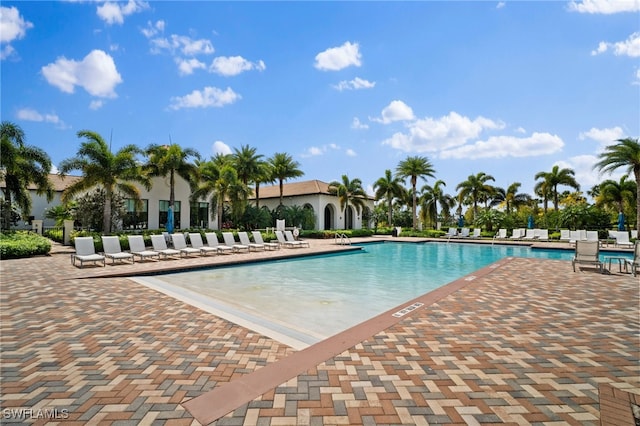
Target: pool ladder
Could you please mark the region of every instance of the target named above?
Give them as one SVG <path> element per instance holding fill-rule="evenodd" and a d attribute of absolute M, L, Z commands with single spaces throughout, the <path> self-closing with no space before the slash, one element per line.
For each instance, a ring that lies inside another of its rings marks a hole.
<path fill-rule="evenodd" d="M 334 238 L 335 244 L 342 245 L 351 245 L 351 241 L 349 237 L 345 234 L 343 233 L 336 233 Z"/>

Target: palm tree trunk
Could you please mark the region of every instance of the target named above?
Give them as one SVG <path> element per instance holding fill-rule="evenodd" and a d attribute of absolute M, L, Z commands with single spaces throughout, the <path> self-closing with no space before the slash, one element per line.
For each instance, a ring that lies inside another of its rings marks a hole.
<path fill-rule="evenodd" d="M 413 191 L 412 198 L 412 220 L 413 230 L 417 229 L 417 218 L 416 214 L 417 208 L 416 185 L 417 185 L 417 177 L 412 177 L 412 187 Z"/>
<path fill-rule="evenodd" d="M 260 200 L 259 195 L 259 191 L 260 183 L 258 182 L 257 181 L 255 185 L 256 203 L 256 208 L 259 209 L 259 202 Z"/>
<path fill-rule="evenodd" d="M 112 189 L 109 187 L 105 187 L 105 202 L 103 216 L 103 234 L 107 235 L 111 233 L 111 213 L 112 193 Z"/>
<path fill-rule="evenodd" d="M 279 183 L 280 197 L 280 205 L 283 205 L 283 179 L 279 179 Z"/>
<path fill-rule="evenodd" d="M 389 205 L 388 212 L 388 225 L 391 226 L 392 226 L 392 207 L 393 209 L 392 202 L 392 198 L 388 198 Z"/>
<path fill-rule="evenodd" d="M 640 227 L 640 168 L 635 167 L 637 168 L 634 168 L 634 173 L 636 181 L 637 192 L 636 197 L 636 209 L 637 213 L 636 224 L 636 229 L 637 231 Z"/>

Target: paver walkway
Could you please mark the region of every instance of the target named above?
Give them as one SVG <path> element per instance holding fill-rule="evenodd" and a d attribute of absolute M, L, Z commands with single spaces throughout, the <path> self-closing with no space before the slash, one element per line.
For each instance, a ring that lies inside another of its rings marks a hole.
<path fill-rule="evenodd" d="M 570 262 L 529 259 L 502 261 L 478 278 L 466 277 L 463 288 L 435 302 L 411 311 L 391 325 L 356 344 L 341 349 L 315 365 L 293 364 L 287 378 L 278 382 L 294 349 L 149 289 L 123 277 L 81 277 L 116 270 L 119 266 L 79 270 L 69 264 L 68 253 L 53 256 L 0 262 L 0 406 L 3 423 L 23 423 L 34 419 L 36 424 L 59 421 L 74 424 L 197 424 L 206 417 L 207 403 L 213 408 L 225 403 L 238 379 L 250 381 L 254 371 L 273 369 L 272 388 L 228 410 L 215 424 L 539 424 L 600 424 L 599 385 L 605 383 L 640 395 L 640 281 L 628 274 L 599 275 L 587 269 L 573 274 Z M 184 410 L 196 401 L 205 405 L 205 417 L 197 410 Z M 201 260 L 179 260 L 174 262 L 196 263 Z"/>

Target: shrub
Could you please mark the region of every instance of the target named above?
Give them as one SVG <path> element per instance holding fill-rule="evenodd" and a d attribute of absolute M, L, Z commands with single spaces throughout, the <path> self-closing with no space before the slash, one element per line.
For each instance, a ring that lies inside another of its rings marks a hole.
<path fill-rule="evenodd" d="M 34 233 L 26 231 L 7 232 L 0 234 L 0 259 L 22 258 L 40 255 L 47 255 L 51 249 L 51 242 L 46 238 Z"/>

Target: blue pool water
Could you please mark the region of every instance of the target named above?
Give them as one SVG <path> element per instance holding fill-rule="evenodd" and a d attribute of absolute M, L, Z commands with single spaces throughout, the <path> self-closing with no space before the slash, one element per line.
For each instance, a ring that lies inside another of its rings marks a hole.
<path fill-rule="evenodd" d="M 574 252 L 561 250 L 534 250 L 528 247 L 496 245 L 429 243 L 372 243 L 362 245 L 364 250 L 334 255 L 326 255 L 170 274 L 148 278 L 161 285 L 180 288 L 202 301 L 214 301 L 217 306 L 281 332 L 309 344 L 323 339 L 506 257 L 532 257 L 570 260 Z"/>

